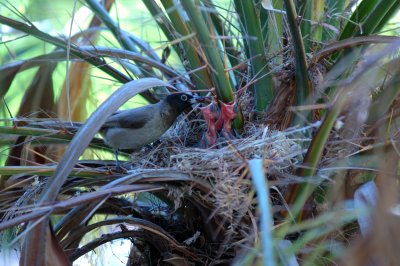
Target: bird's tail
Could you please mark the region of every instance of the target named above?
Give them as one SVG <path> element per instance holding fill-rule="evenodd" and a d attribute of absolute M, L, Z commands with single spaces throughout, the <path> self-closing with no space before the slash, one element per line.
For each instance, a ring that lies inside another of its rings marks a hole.
<path fill-rule="evenodd" d="M 26 125 L 24 126 L 30 127 L 43 128 L 47 129 L 64 130 L 70 133 L 76 133 L 83 124 L 84 123 L 78 122 L 71 122 L 56 120 L 46 120 L 44 121 L 28 121 Z"/>

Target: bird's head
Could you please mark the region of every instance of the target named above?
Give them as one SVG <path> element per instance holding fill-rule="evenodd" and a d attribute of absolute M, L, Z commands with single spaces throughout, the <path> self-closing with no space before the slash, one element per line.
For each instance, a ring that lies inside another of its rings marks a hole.
<path fill-rule="evenodd" d="M 189 108 L 192 104 L 200 102 L 202 97 L 193 96 L 189 94 L 183 93 L 173 93 L 175 94 L 171 94 L 166 97 L 165 102 L 168 104 L 177 111 L 178 114 L 182 113 L 185 110 Z"/>

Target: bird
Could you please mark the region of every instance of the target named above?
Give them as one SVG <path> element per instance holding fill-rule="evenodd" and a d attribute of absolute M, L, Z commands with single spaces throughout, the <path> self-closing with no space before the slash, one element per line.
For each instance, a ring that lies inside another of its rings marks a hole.
<path fill-rule="evenodd" d="M 104 140 L 105 144 L 112 148 L 114 151 L 116 162 L 116 168 L 120 170 L 124 168 L 122 168 L 118 158 L 118 150 L 138 150 L 147 145 L 158 140 L 173 124 L 179 115 L 184 111 L 190 108 L 193 104 L 203 102 L 205 97 L 199 96 L 194 96 L 186 93 L 180 92 L 169 94 L 163 99 L 156 103 L 147 105 L 132 109 L 117 111 L 107 118 L 105 122 L 101 127 L 99 131 Z M 29 125 L 46 128 L 61 129 L 66 129 L 72 132 L 76 132 L 82 125 L 79 121 L 74 123 L 55 121 L 44 121 L 37 123 L 32 123 Z"/>
<path fill-rule="evenodd" d="M 173 124 L 179 115 L 196 103 L 202 102 L 204 97 L 191 95 L 186 93 L 175 93 L 167 95 L 163 100 L 156 103 L 128 110 L 119 111 L 111 115 L 102 126 L 99 132 L 106 144 L 114 150 L 117 170 L 122 168 L 118 159 L 118 151 L 127 149 L 134 150 L 138 150 L 144 146 L 158 140 Z"/>

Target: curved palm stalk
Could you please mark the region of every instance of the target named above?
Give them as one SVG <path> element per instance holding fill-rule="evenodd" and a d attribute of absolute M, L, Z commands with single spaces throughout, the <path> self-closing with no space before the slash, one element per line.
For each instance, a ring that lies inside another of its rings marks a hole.
<path fill-rule="evenodd" d="M 61 188 L 68 176 L 72 168 L 76 163 L 83 152 L 106 119 L 124 103 L 132 97 L 139 93 L 144 91 L 152 87 L 161 86 L 170 86 L 169 84 L 160 80 L 152 78 L 146 78 L 129 82 L 111 95 L 109 99 L 100 106 L 91 116 L 75 136 L 68 147 L 56 170 L 55 175 L 49 181 L 40 196 L 39 204 L 41 204 L 54 201 L 58 195 Z M 44 265 L 45 251 L 42 247 L 37 245 L 37 241 L 44 241 L 46 237 L 46 228 L 49 217 L 47 216 L 38 224 L 30 223 L 33 228 L 28 234 L 24 242 L 24 247 L 27 252 L 23 256 L 25 262 L 32 261 L 31 256 L 38 253 L 34 265 Z"/>
<path fill-rule="evenodd" d="M 211 188 L 209 184 L 201 180 L 195 179 L 186 174 L 173 171 L 164 171 L 166 170 L 159 171 L 155 170 L 148 172 L 128 175 L 117 179 L 104 185 L 100 190 L 109 188 L 121 185 L 134 184 L 144 182 L 144 183 L 153 182 L 157 182 L 161 183 L 174 181 L 193 182 L 195 187 L 207 194 L 210 192 Z M 92 212 L 96 205 L 97 204 L 91 204 L 88 206 L 81 206 L 76 208 L 72 210 L 66 215 L 63 218 L 55 227 L 55 231 L 58 231 L 57 236 L 62 239 L 65 236 L 74 228 L 78 225 L 89 219 L 93 213 Z"/>
<path fill-rule="evenodd" d="M 33 139 L 35 140 L 31 140 L 27 141 L 30 142 L 33 146 L 38 145 L 57 144 L 68 143 L 68 141 L 66 141 L 60 140 L 60 141 L 53 139 L 52 140 L 48 139 L 43 139 L 37 140 Z M 19 137 L 10 137 L 6 138 L 0 139 L 0 146 L 5 146 L 10 147 L 14 145 L 16 141 Z M 17 165 L 15 164 L 8 164 L 6 161 L 5 165 Z M 25 139 L 20 142 L 18 143 L 25 141 Z M 19 161 L 20 158 L 19 157 L 17 161 Z M 20 138 L 25 138 L 23 137 L 22 137 Z"/>
<path fill-rule="evenodd" d="M 145 54 L 149 56 L 152 60 L 160 61 L 160 58 L 152 47 L 144 40 L 136 36 L 129 32 L 122 29 L 119 30 L 123 32 L 123 33 L 127 35 L 136 44 L 140 50 L 141 54 Z M 73 39 L 84 38 L 88 35 L 91 35 L 99 31 L 108 31 L 110 30 L 106 27 L 96 26 L 90 26 L 90 27 L 77 33 L 73 36 Z M 98 17 L 94 17 L 93 20 L 94 20 Z"/>
<path fill-rule="evenodd" d="M 81 52 L 86 54 L 89 53 L 94 57 L 98 56 L 114 58 L 118 60 L 122 58 L 129 60 L 139 61 L 158 69 L 167 76 L 171 77 L 175 80 L 180 80 L 187 86 L 194 89 L 194 85 L 187 79 L 183 76 L 178 73 L 173 69 L 159 62 L 147 57 L 140 54 L 115 48 L 100 47 L 98 46 L 95 47 L 91 46 L 80 46 L 79 49 Z M 40 66 L 46 62 L 46 60 L 66 60 L 66 52 L 58 50 L 45 55 L 38 56 L 27 60 L 16 62 L 11 63 L 0 67 L 0 72 L 1 76 L 6 77 L 7 75 L 11 76 L 15 74 L 14 73 L 29 69 L 33 67 Z M 76 59 L 81 57 L 79 57 L 72 55 L 71 54 L 70 59 Z"/>
<path fill-rule="evenodd" d="M 142 240 L 150 243 L 157 248 L 158 252 L 165 256 L 164 260 L 167 260 L 169 258 L 168 249 L 164 248 L 172 243 L 165 240 L 155 237 L 163 233 L 154 234 L 154 230 L 142 232 L 143 231 L 131 230 L 121 230 L 120 232 L 103 235 L 101 238 L 91 242 L 69 255 L 70 260 L 74 261 L 83 255 L 99 246 L 117 239 L 121 239 L 133 238 Z M 191 258 L 192 259 L 198 259 L 193 253 L 181 246 L 173 247 L 171 247 Z"/>
<path fill-rule="evenodd" d="M 322 59 L 328 57 L 333 54 L 340 51 L 362 45 L 374 44 L 385 43 L 391 43 L 396 41 L 400 41 L 400 37 L 394 36 L 389 36 L 377 35 L 375 36 L 362 36 L 354 37 L 347 39 L 336 41 L 325 46 L 314 54 L 310 61 L 310 67 L 315 65 Z"/>
<path fill-rule="evenodd" d="M 118 184 L 131 184 L 145 182 L 145 183 L 150 182 L 159 182 L 159 183 L 179 181 L 182 182 L 192 183 L 193 186 L 201 191 L 205 194 L 209 193 L 212 189 L 211 185 L 207 182 L 203 180 L 194 178 L 188 174 L 180 172 L 176 170 L 151 170 L 153 171 L 148 171 L 138 174 L 128 175 L 112 182 L 109 182 L 106 187 L 110 186 L 114 186 Z"/>
<path fill-rule="evenodd" d="M 152 234 L 161 238 L 167 242 L 169 247 L 190 256 L 194 256 L 195 255 L 182 245 L 171 235 L 169 233 L 159 226 L 146 220 L 141 219 L 132 217 L 117 217 L 108 219 L 95 223 L 89 225 L 81 228 L 73 232 L 60 243 L 64 248 L 68 248 L 72 243 L 80 239 L 84 235 L 103 226 L 111 225 L 120 224 L 128 225 L 137 227 L 145 231 L 149 234 Z M 170 252 L 172 250 L 168 248 Z M 74 253 L 73 251 L 69 253 Z"/>
<path fill-rule="evenodd" d="M 32 143 L 36 139 L 43 139 L 49 143 L 52 143 L 53 140 L 55 144 L 56 143 L 68 143 L 73 138 L 73 134 L 67 130 L 60 129 L 60 130 L 49 129 L 33 127 L 26 127 L 28 126 L 20 127 L 16 127 L 0 126 L 0 134 L 6 134 L 20 136 L 27 136 L 34 137 L 34 139 L 28 141 Z M 104 148 L 109 147 L 105 145 L 103 140 L 96 138 L 91 142 L 92 147 L 99 147 Z"/>
<path fill-rule="evenodd" d="M 71 140 L 72 136 L 66 134 L 59 130 L 47 129 L 36 128 L 26 127 L 16 127 L 0 126 L 0 133 L 3 134 L 11 134 L 21 136 L 33 136 L 50 137 L 62 140 Z"/>
<path fill-rule="evenodd" d="M 119 195 L 129 193 L 135 193 L 148 192 L 165 189 L 163 187 L 151 184 L 141 185 L 123 185 L 106 189 L 104 190 L 85 193 L 75 197 L 62 201 L 50 203 L 45 203 L 42 205 L 35 205 L 38 209 L 32 209 L 31 206 L 21 210 L 26 213 L 6 221 L 2 221 L 0 224 L 0 231 L 10 227 L 30 222 L 35 219 L 39 219 L 39 222 L 28 227 L 30 230 L 21 233 L 20 237 L 27 235 L 29 237 L 33 233 L 38 233 L 33 228 L 41 225 L 39 223 L 44 221 L 52 214 L 63 213 L 64 211 L 78 206 L 85 205 L 91 202 L 104 200 L 114 195 Z M 41 247 L 37 248 L 41 250 Z M 43 252 L 42 254 L 39 256 L 43 256 Z"/>
<path fill-rule="evenodd" d="M 57 166 L 5 166 L 0 168 L 0 175 L 30 175 L 50 176 L 54 175 Z M 80 177 L 87 178 L 105 176 L 109 176 L 110 172 L 105 170 L 93 169 L 72 168 L 71 171 L 70 176 Z M 4 190 L 8 190 L 5 187 Z"/>

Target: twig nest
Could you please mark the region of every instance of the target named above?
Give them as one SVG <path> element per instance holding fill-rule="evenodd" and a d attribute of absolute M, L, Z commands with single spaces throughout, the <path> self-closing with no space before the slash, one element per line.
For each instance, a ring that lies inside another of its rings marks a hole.
<path fill-rule="evenodd" d="M 215 210 L 213 214 L 223 218 L 224 222 L 229 222 L 232 236 L 241 234 L 243 239 L 246 235 L 253 235 L 248 231 L 250 222 L 244 229 L 241 219 L 250 211 L 254 213 L 253 206 L 254 191 L 251 180 L 248 178 L 247 159 L 262 158 L 266 161 L 268 179 L 278 180 L 283 178 L 273 175 L 278 172 L 282 175 L 292 173 L 295 165 L 302 161 L 302 148 L 290 133 L 271 130 L 267 127 L 254 124 L 246 124 L 246 136 L 237 139 L 225 140 L 210 148 L 189 147 L 185 145 L 191 137 L 196 136 L 201 140 L 201 130 L 197 130 L 194 136 L 188 131 L 191 127 L 186 124 L 178 124 L 176 128 L 149 151 L 144 150 L 134 156 L 136 163 L 135 168 L 159 168 L 166 167 L 190 174 L 197 178 L 208 181 L 214 187 L 210 195 L 203 195 L 209 202 L 213 203 Z M 237 232 L 244 232 L 249 232 L 244 234 Z M 189 140 L 193 144 L 193 139 Z M 183 125 L 184 129 L 180 130 Z"/>

